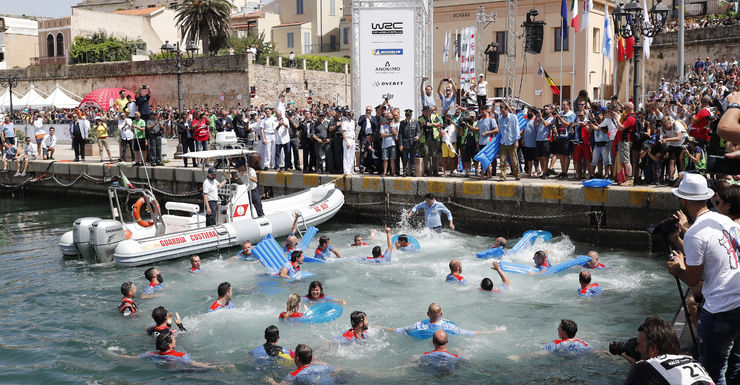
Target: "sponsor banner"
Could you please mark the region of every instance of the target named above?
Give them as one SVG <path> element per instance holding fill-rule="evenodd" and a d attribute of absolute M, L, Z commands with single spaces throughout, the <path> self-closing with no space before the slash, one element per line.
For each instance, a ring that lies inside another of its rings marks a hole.
<path fill-rule="evenodd" d="M 209 240 L 219 237 L 216 231 L 210 229 L 178 235 L 174 235 L 169 237 L 160 239 L 156 241 L 146 243 L 142 245 L 142 250 L 149 250 L 156 248 L 175 246 Z"/>
<path fill-rule="evenodd" d="M 359 12 L 359 58 L 355 58 L 359 63 L 359 72 L 360 104 L 363 108 L 368 105 L 374 106 L 382 103 L 384 99 L 388 99 L 391 105 L 402 110 L 409 108 L 414 110 L 417 94 L 415 84 L 416 75 L 414 66 L 416 51 L 413 46 L 416 33 L 414 26 L 414 8 L 361 8 Z"/>

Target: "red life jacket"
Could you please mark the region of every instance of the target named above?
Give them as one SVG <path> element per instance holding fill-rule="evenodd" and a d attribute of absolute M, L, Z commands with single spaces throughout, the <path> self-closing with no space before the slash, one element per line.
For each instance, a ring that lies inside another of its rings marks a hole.
<path fill-rule="evenodd" d="M 310 366 L 310 364 L 306 364 L 308 365 L 304 365 L 298 368 L 294 371 L 290 373 L 291 376 L 296 377 L 301 371 Z"/>
<path fill-rule="evenodd" d="M 585 295 L 588 290 L 589 289 L 593 287 L 597 287 L 599 286 L 598 283 L 591 283 L 593 284 L 589 284 L 579 290 L 580 293 Z"/>
<path fill-rule="evenodd" d="M 353 329 L 349 329 L 349 330 L 345 332 L 342 336 L 344 338 L 348 341 L 353 341 L 351 340 L 356 339 L 361 340 L 366 339 L 366 335 L 363 333 L 359 336 L 355 333 Z"/>
<path fill-rule="evenodd" d="M 572 341 L 581 343 L 582 344 L 587 347 L 589 346 L 587 343 L 581 340 L 574 338 L 572 339 L 565 339 L 555 340 L 553 341 L 556 345 L 566 341 L 572 340 Z"/>
<path fill-rule="evenodd" d="M 455 277 L 458 281 L 460 281 L 464 280 L 464 277 L 460 276 L 462 275 L 456 274 L 450 274 L 450 275 Z"/>
<path fill-rule="evenodd" d="M 448 354 L 455 357 L 459 357 L 457 356 L 459 355 L 453 354 L 447 351 L 437 350 L 432 350 L 434 351 L 426 352 L 425 351 L 424 355 L 430 354 L 435 352 L 439 352 Z"/>
<path fill-rule="evenodd" d="M 294 312 L 287 318 L 299 318 L 303 317 L 303 313 L 298 312 Z M 282 312 L 279 316 L 280 319 L 285 319 L 286 317 L 286 312 Z"/>

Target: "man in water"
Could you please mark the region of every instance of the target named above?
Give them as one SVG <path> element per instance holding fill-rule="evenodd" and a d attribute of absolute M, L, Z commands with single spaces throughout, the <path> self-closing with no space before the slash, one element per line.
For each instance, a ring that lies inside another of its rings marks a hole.
<path fill-rule="evenodd" d="M 420 203 L 413 207 L 406 217 L 407 219 L 420 209 L 424 209 L 425 213 L 425 226 L 438 232 L 441 232 L 442 227 L 440 213 L 444 213 L 448 217 L 450 229 L 454 230 L 455 229 L 451 212 L 440 202 L 435 201 L 435 196 L 431 193 L 427 193 L 425 196 L 425 201 Z"/>
<path fill-rule="evenodd" d="M 549 262 L 549 257 L 545 251 L 540 250 L 534 253 L 533 259 L 536 268 L 540 271 L 536 273 L 527 273 L 530 275 L 534 275 L 541 274 L 547 271 L 551 266 Z"/>
<path fill-rule="evenodd" d="M 199 256 L 197 255 L 193 255 L 190 260 L 191 264 L 191 268 L 189 271 L 192 273 L 199 273 L 201 270 L 201 261 Z"/>
<path fill-rule="evenodd" d="M 365 312 L 359 311 L 353 311 L 350 316 L 351 328 L 335 339 L 335 342 L 341 344 L 350 344 L 359 341 L 363 341 L 368 338 L 367 331 L 369 328 L 369 323 Z"/>
<path fill-rule="evenodd" d="M 446 319 L 442 318 L 443 313 L 440 305 L 436 303 L 431 303 L 428 308 L 427 315 L 430 319 L 417 322 L 415 324 L 405 327 L 393 329 L 394 328 L 381 328 L 387 331 L 395 332 L 398 334 L 409 334 L 409 332 L 420 330 L 443 330 L 454 335 L 472 335 L 492 333 L 497 331 L 474 331 L 460 328 L 452 322 Z"/>
<path fill-rule="evenodd" d="M 174 319 L 173 317 L 173 313 L 168 313 L 166 309 L 162 306 L 158 306 L 152 312 L 152 317 L 155 322 L 155 326 L 150 327 L 146 329 L 147 334 L 156 338 L 161 334 L 170 332 L 175 333 L 171 330 L 173 322 L 175 323 L 180 331 L 187 331 L 183 325 L 180 317 L 178 313 L 174 313 Z"/>
<path fill-rule="evenodd" d="M 402 234 L 400 235 L 399 235 L 396 243 L 396 247 L 400 250 L 409 252 L 414 251 L 416 251 L 416 246 L 412 243 L 410 243 L 407 235 L 406 234 Z"/>
<path fill-rule="evenodd" d="M 276 345 L 280 338 L 278 326 L 270 325 L 264 331 L 265 344 L 259 346 L 253 349 L 249 353 L 252 358 L 256 360 L 258 364 L 266 366 L 272 363 L 276 363 L 288 365 L 292 362 L 295 357 L 294 352 L 289 349 Z"/>
<path fill-rule="evenodd" d="M 363 238 L 360 234 L 356 234 L 354 237 L 354 242 L 349 246 L 353 247 L 360 246 L 365 246 L 370 244 L 364 242 L 363 239 Z"/>
<path fill-rule="evenodd" d="M 504 237 L 500 237 L 496 238 L 492 247 L 494 248 L 501 247 L 506 247 L 507 241 Z"/>
<path fill-rule="evenodd" d="M 176 339 L 174 333 L 170 332 L 166 332 L 158 334 L 156 341 L 156 346 L 157 350 L 141 354 L 140 358 L 151 359 L 158 362 L 164 362 L 185 364 L 191 366 L 206 368 L 212 368 L 213 366 L 209 364 L 193 361 L 186 353 L 180 352 L 175 350 L 176 346 Z"/>
<path fill-rule="evenodd" d="M 136 293 L 136 288 L 135 284 L 130 281 L 124 282 L 121 286 L 121 292 L 123 296 L 122 300 L 119 306 L 119 312 L 125 317 L 132 316 L 136 314 L 138 310 L 134 300 Z"/>
<path fill-rule="evenodd" d="M 452 259 L 449 263 L 450 274 L 446 275 L 446 282 L 450 282 L 457 283 L 463 285 L 467 283 L 463 276 L 461 276 L 462 270 L 462 264 L 460 260 L 456 259 Z"/>
<path fill-rule="evenodd" d="M 443 330 L 437 330 L 433 336 L 433 341 L 434 350 L 423 354 L 420 359 L 421 364 L 436 371 L 445 372 L 449 372 L 455 369 L 457 364 L 461 360 L 458 355 L 451 353 L 447 350 L 448 338 L 447 333 Z"/>
<path fill-rule="evenodd" d="M 285 254 L 289 255 L 298 247 L 299 241 L 295 234 L 297 230 L 297 226 L 298 218 L 300 217 L 300 213 L 296 212 L 294 220 L 292 226 L 291 231 L 286 239 L 286 243 L 283 249 Z"/>
<path fill-rule="evenodd" d="M 304 384 L 314 383 L 329 384 L 335 383 L 331 377 L 335 369 L 329 366 L 321 364 L 312 364 L 313 359 L 312 350 L 308 345 L 300 344 L 296 346 L 294 359 L 297 369 L 286 376 L 283 381 L 279 383 L 281 385 L 297 383 Z M 270 377 L 265 379 L 272 384 L 279 384 Z"/>
<path fill-rule="evenodd" d="M 300 267 L 304 262 L 304 253 L 300 250 L 296 250 L 291 253 L 290 261 L 286 262 L 279 272 L 280 277 L 287 279 L 292 279 L 296 273 L 300 272 L 301 268 Z"/>
<path fill-rule="evenodd" d="M 598 252 L 592 250 L 587 254 L 591 259 L 585 266 L 586 268 L 595 269 L 603 269 L 607 267 L 599 262 L 599 256 Z"/>
<path fill-rule="evenodd" d="M 142 298 L 150 297 L 160 292 L 164 287 L 162 274 L 156 268 L 152 267 L 146 270 L 144 274 L 148 282 L 149 280 L 149 285 L 144 289 L 143 293 Z"/>
<path fill-rule="evenodd" d="M 391 262 L 393 246 L 390 233 L 391 231 L 390 227 L 385 227 L 386 236 L 387 240 L 387 248 L 385 252 L 381 255 L 381 246 L 374 246 L 372 250 L 372 256 L 367 258 L 363 261 L 369 262 L 380 263 Z"/>
<path fill-rule="evenodd" d="M 504 290 L 509 288 L 511 283 L 505 274 L 501 269 L 497 261 L 493 261 L 491 269 L 496 271 L 499 275 L 499 276 L 502 281 L 502 283 L 499 288 L 495 289 L 492 287 L 494 286 L 492 280 L 488 278 L 484 278 L 481 282 L 481 289 L 485 291 L 492 292 L 501 292 Z"/>
<path fill-rule="evenodd" d="M 579 339 L 575 338 L 578 328 L 574 320 L 562 319 L 557 330 L 558 338 L 545 346 L 544 351 L 552 353 L 563 353 L 580 354 L 591 350 L 591 347 L 585 342 Z"/>
<path fill-rule="evenodd" d="M 590 272 L 583 270 L 579 275 L 579 279 L 580 287 L 578 291 L 579 296 L 584 296 L 591 297 L 602 294 L 603 290 L 597 283 L 591 283 L 592 278 Z"/>
<path fill-rule="evenodd" d="M 222 282 L 218 287 L 217 294 L 218 292 L 218 299 L 211 305 L 207 311 L 207 313 L 214 312 L 223 309 L 231 309 L 235 308 L 231 300 L 233 292 L 230 282 Z"/>
<path fill-rule="evenodd" d="M 244 261 L 255 261 L 258 259 L 252 253 L 252 246 L 251 242 L 247 240 L 242 243 L 242 250 L 235 256 L 228 259 L 230 260 L 234 260 L 238 259 Z"/>
<path fill-rule="evenodd" d="M 338 258 L 342 258 L 341 254 L 335 249 L 330 244 L 330 238 L 322 235 L 319 239 L 319 244 L 315 252 L 314 257 L 318 259 L 326 260 L 330 258 L 332 251 L 336 256 Z"/>

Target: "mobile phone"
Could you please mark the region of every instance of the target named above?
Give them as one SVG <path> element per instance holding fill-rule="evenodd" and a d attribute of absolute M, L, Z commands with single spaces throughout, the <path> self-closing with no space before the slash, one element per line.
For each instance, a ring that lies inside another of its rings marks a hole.
<path fill-rule="evenodd" d="M 445 82 L 449 82 L 449 78 L 443 78 L 442 80 Z"/>
<path fill-rule="evenodd" d="M 147 85 L 145 84 L 143 84 L 142 87 L 142 89 L 147 89 Z"/>
<path fill-rule="evenodd" d="M 287 92 L 285 93 L 289 93 L 291 92 L 291 88 L 290 87 L 286 87 L 285 91 Z"/>

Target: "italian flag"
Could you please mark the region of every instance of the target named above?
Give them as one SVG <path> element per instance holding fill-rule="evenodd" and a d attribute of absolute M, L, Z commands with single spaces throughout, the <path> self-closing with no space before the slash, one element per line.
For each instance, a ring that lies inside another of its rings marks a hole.
<path fill-rule="evenodd" d="M 121 180 L 123 184 L 132 189 L 136 188 L 135 187 L 128 179 L 123 172 L 123 170 L 121 169 L 119 169 L 121 177 Z"/>
<path fill-rule="evenodd" d="M 578 33 L 580 22 L 579 24 L 578 6 L 578 2 L 577 0 L 573 0 L 571 10 L 572 16 L 571 21 L 571 25 L 574 29 L 574 32 Z"/>

